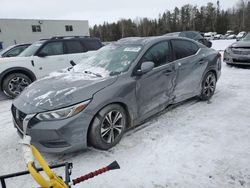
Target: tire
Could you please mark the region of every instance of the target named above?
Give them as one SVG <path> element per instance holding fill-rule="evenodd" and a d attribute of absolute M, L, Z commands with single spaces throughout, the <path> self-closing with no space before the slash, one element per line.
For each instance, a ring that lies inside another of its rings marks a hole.
<path fill-rule="evenodd" d="M 90 128 L 88 135 L 88 140 L 91 145 L 95 148 L 103 150 L 107 150 L 111 148 L 117 144 L 121 139 L 123 135 L 126 128 L 127 120 L 127 114 L 123 107 L 117 104 L 112 104 L 105 107 L 96 114 L 98 115 L 95 116 Z M 120 118 L 115 121 L 116 117 Z"/>
<path fill-rule="evenodd" d="M 209 100 L 214 94 L 216 87 L 216 80 L 217 82 L 215 74 L 212 72 L 208 72 L 204 77 L 202 83 L 202 88 L 200 96 L 200 98 L 202 101 Z"/>
<path fill-rule="evenodd" d="M 30 78 L 24 74 L 20 73 L 13 73 L 8 75 L 4 78 L 2 88 L 4 93 L 9 97 L 14 98 L 20 94 L 24 89 L 26 87 L 32 82 Z"/>

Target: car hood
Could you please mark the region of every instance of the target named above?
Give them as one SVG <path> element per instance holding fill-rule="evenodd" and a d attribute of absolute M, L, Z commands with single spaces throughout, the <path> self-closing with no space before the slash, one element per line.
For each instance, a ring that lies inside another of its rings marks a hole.
<path fill-rule="evenodd" d="M 231 47 L 234 48 L 250 48 L 250 41 L 239 41 L 237 42 L 232 44 Z"/>
<path fill-rule="evenodd" d="M 104 78 L 93 75 L 82 73 L 75 73 L 67 72 L 65 73 L 55 72 L 46 77 L 35 82 L 28 87 L 14 100 L 13 104 L 19 109 L 27 114 L 36 113 L 58 109 L 76 104 L 92 98 L 95 93 L 108 86 L 115 82 L 117 80 L 117 76 L 107 77 Z"/>

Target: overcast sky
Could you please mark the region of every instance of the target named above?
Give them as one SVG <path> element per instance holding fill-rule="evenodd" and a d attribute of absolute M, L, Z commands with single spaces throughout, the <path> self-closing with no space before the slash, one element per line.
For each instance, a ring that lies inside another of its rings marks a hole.
<path fill-rule="evenodd" d="M 166 10 L 172 10 L 175 6 L 180 7 L 183 5 L 188 3 L 199 6 L 208 4 L 206 2 L 213 2 L 215 5 L 217 0 L 124 0 L 126 1 L 118 0 L 0 0 L 0 18 L 15 18 L 38 19 L 67 19 L 88 20 L 91 27 L 95 24 L 101 24 L 105 21 L 112 22 L 116 21 L 122 18 L 129 18 L 134 19 L 140 17 L 157 18 L 159 14 L 164 12 Z M 220 0 L 221 6 L 224 9 L 230 8 L 238 2 L 238 0 Z"/>

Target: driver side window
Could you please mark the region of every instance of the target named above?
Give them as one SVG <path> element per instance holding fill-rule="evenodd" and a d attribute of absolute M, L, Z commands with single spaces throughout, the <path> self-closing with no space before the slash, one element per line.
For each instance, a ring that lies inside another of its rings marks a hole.
<path fill-rule="evenodd" d="M 56 55 L 60 55 L 64 53 L 63 46 L 63 42 L 51 42 L 47 44 L 41 49 L 40 53 L 43 53 L 47 55 L 48 56 Z"/>
<path fill-rule="evenodd" d="M 142 58 L 141 62 L 144 62 L 149 61 L 154 62 L 156 68 L 157 67 L 166 64 L 172 61 L 172 56 L 171 49 L 169 43 L 170 42 L 165 41 L 163 42 L 161 42 L 155 45 L 148 50 Z"/>

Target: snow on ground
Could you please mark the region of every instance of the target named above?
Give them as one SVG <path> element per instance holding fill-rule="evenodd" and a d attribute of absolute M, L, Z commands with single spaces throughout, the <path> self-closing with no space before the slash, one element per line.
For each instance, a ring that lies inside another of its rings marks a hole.
<path fill-rule="evenodd" d="M 152 187 L 159 188 L 167 187 L 174 188 L 188 188 L 193 187 L 210 188 L 225 187 L 229 188 L 242 187 L 250 187 L 250 116 L 250 92 L 250 69 L 246 69 L 235 67 L 230 67 L 223 64 L 223 68 L 222 75 L 218 83 L 216 93 L 210 102 L 202 102 L 192 99 L 173 109 L 162 113 L 141 126 L 126 133 L 120 143 L 115 147 L 108 151 L 101 151 L 91 148 L 86 151 L 79 152 L 66 155 L 59 155 L 43 154 L 50 164 L 69 161 L 74 164 L 72 177 L 77 177 L 116 160 L 120 163 L 121 169 L 116 171 L 112 171 L 88 181 L 75 187 L 93 187 L 97 188 L 108 187 L 114 188 L 119 187 L 123 188 L 144 187 L 148 188 Z M 0 174 L 4 174 L 14 172 L 25 169 L 24 161 L 22 157 L 22 152 L 18 144 L 19 138 L 11 122 L 11 117 L 9 109 L 11 104 L 11 100 L 5 100 L 0 102 L 0 149 L 1 153 L 0 158 Z M 17 178 L 7 182 L 10 187 L 36 187 L 30 177 L 26 176 L 27 177 Z M 226 47 L 230 41 L 214 41 L 214 46 L 219 45 Z M 56 171 L 63 176 L 63 170 Z"/>
<path fill-rule="evenodd" d="M 212 48 L 214 48 L 214 49 L 219 51 L 223 51 L 230 45 L 235 42 L 237 41 L 235 39 L 231 39 L 229 40 L 216 40 L 212 41 L 213 43 Z"/>

